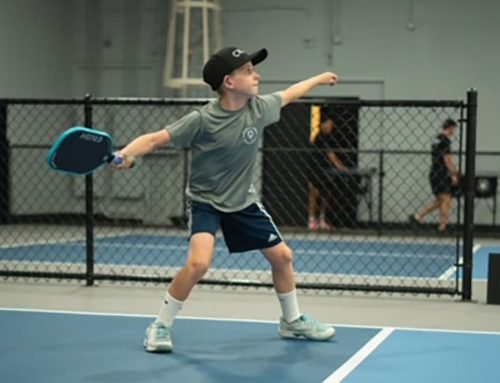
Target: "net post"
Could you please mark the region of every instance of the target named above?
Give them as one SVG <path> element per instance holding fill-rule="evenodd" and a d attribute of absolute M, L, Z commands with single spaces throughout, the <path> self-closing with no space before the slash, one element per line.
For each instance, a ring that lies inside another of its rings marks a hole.
<path fill-rule="evenodd" d="M 464 209 L 464 219 L 463 236 L 464 240 L 462 291 L 462 301 L 471 301 L 472 295 L 472 277 L 473 255 L 473 240 L 474 218 L 475 173 L 476 136 L 477 128 L 477 101 L 478 95 L 476 90 L 472 88 L 467 93 L 467 112 L 466 119 L 467 123 L 466 134 L 465 182 L 464 189 L 465 204 Z"/>
<path fill-rule="evenodd" d="M 94 224 L 93 201 L 93 174 L 89 174 L 85 176 L 85 215 L 86 237 L 86 286 L 94 286 Z M 91 106 L 92 97 L 90 94 L 86 94 L 84 100 L 84 126 L 90 129 L 93 129 L 92 114 L 92 104 Z"/>

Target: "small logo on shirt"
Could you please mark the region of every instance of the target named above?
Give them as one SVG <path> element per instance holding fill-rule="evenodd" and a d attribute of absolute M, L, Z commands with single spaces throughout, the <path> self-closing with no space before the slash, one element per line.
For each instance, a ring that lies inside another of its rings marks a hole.
<path fill-rule="evenodd" d="M 258 137 L 258 133 L 256 128 L 254 127 L 248 127 L 244 129 L 242 136 L 245 143 L 250 145 L 251 144 L 255 143 Z"/>

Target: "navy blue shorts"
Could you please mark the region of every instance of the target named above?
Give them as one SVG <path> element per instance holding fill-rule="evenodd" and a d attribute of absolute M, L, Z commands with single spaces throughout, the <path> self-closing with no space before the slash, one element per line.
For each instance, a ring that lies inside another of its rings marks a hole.
<path fill-rule="evenodd" d="M 202 232 L 206 232 L 215 236 L 219 225 L 222 231 L 226 245 L 231 253 L 235 253 L 268 248 L 276 245 L 283 241 L 282 237 L 274 223 L 271 217 L 260 203 L 255 203 L 240 211 L 228 213 L 220 211 L 208 204 L 192 201 L 188 210 L 189 227 L 191 235 Z"/>

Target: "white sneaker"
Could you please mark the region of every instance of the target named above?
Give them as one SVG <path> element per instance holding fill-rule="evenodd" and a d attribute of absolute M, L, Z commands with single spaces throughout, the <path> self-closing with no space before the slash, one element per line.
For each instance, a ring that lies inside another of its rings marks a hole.
<path fill-rule="evenodd" d="M 319 322 L 312 318 L 304 314 L 296 320 L 289 323 L 284 320 L 284 318 L 280 318 L 280 321 L 278 331 L 283 338 L 298 339 L 304 339 L 322 341 L 328 340 L 333 337 L 335 333 L 335 329 L 332 327 Z"/>
<path fill-rule="evenodd" d="M 171 329 L 163 324 L 162 322 L 157 319 L 146 329 L 143 345 L 146 351 L 150 352 L 165 353 L 172 352 L 173 348 L 173 343 L 171 337 Z"/>

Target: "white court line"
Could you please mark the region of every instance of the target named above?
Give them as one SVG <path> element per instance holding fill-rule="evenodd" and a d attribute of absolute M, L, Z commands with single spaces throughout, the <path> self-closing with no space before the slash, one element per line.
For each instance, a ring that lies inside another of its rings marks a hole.
<path fill-rule="evenodd" d="M 384 328 L 368 342 L 355 354 L 332 374 L 323 381 L 323 383 L 339 383 L 344 379 L 358 366 L 372 353 L 374 352 L 376 348 L 394 332 L 395 328 Z"/>
<path fill-rule="evenodd" d="M 441 280 L 448 280 L 457 270 L 457 266 L 455 265 L 453 265 L 442 274 L 438 279 Z M 473 255 L 481 248 L 481 244 L 476 244 L 473 248 Z M 463 256 L 460 256 L 459 259 L 458 263 L 461 264 L 463 264 Z"/>
<path fill-rule="evenodd" d="M 450 258 L 449 254 L 434 254 L 430 253 L 426 254 L 422 254 L 411 252 L 378 252 L 350 250 L 326 250 L 322 249 L 318 250 L 314 249 L 295 249 L 294 253 L 298 254 L 313 255 L 347 256 L 354 257 L 392 258 L 409 258 L 413 259 L 417 258 L 428 259 L 442 259 L 444 260 Z M 185 252 L 188 248 L 188 245 L 179 245 L 146 244 L 100 243 L 96 243 L 96 248 L 138 249 L 137 250 L 147 249 L 152 250 L 176 250 Z M 216 252 L 223 252 L 227 250 L 224 245 L 214 247 Z M 80 246 L 85 246 L 85 242 L 83 240 Z M 64 243 L 59 244 L 64 245 Z"/>
<path fill-rule="evenodd" d="M 327 278 L 331 282 L 333 277 L 339 282 L 347 278 L 360 278 L 372 280 L 376 280 L 380 283 L 384 283 L 421 282 L 438 281 L 437 277 L 426 277 L 395 275 L 367 274 L 355 274 L 337 273 L 333 274 L 329 271 L 321 272 L 322 271 L 313 272 L 301 271 L 297 269 L 297 275 L 301 277 L 301 282 L 306 281 L 308 277 L 321 278 Z M 116 263 L 96 262 L 96 272 L 101 274 L 112 275 L 117 270 L 134 275 L 145 276 L 159 276 L 160 271 L 172 272 L 176 273 L 180 270 L 181 266 L 156 265 L 151 264 L 147 265 L 137 263 L 121 264 Z M 58 262 L 50 260 L 43 261 L 0 260 L 0 268 L 5 267 L 10 271 L 40 271 L 36 268 L 40 266 L 45 267 L 62 268 L 67 268 L 77 272 L 84 273 L 86 265 L 84 262 Z M 263 282 L 268 282 L 269 272 L 269 268 L 236 269 L 212 267 L 209 272 L 213 273 L 222 274 L 219 278 L 224 281 Z M 252 278 L 228 277 L 240 272 L 251 274 Z"/>
<path fill-rule="evenodd" d="M 350 328 L 379 329 L 390 328 L 394 330 L 424 332 L 434 332 L 449 333 L 466 334 L 489 335 L 496 335 L 500 336 L 500 331 L 461 330 L 450 329 L 428 328 L 403 327 L 393 326 L 379 326 L 375 325 L 371 326 L 367 325 L 357 325 L 336 323 L 332 323 L 328 325 Z M 37 313 L 58 314 L 94 316 L 126 317 L 145 318 L 156 318 L 156 314 L 152 315 L 128 313 L 114 313 L 83 311 L 59 310 L 44 309 L 18 308 L 0 307 L 0 311 L 31 312 Z M 195 320 L 216 321 L 238 322 L 249 323 L 277 324 L 278 320 L 265 320 L 257 319 L 235 318 L 207 317 L 184 316 L 178 316 L 179 319 Z"/>
<path fill-rule="evenodd" d="M 67 245 L 76 243 L 81 242 L 84 246 L 86 242 L 86 236 L 80 236 L 80 237 L 65 239 L 61 239 L 59 238 L 47 240 L 43 239 L 30 241 L 25 241 L 17 243 L 8 244 L 0 245 L 0 249 L 20 248 L 27 247 L 37 246 L 52 245 Z M 118 234 L 109 233 L 111 234 L 98 235 L 95 239 L 96 242 L 102 239 L 111 239 L 123 237 L 127 237 L 131 234 L 126 233 Z"/>
<path fill-rule="evenodd" d="M 44 240 L 26 241 L 18 243 L 0 245 L 0 249 L 9 249 L 13 248 L 14 249 L 28 247 L 38 246 L 51 245 L 64 245 L 76 243 L 81 242 L 85 245 L 85 237 L 78 237 L 80 238 L 63 239 L 65 240 L 58 239 Z"/>

